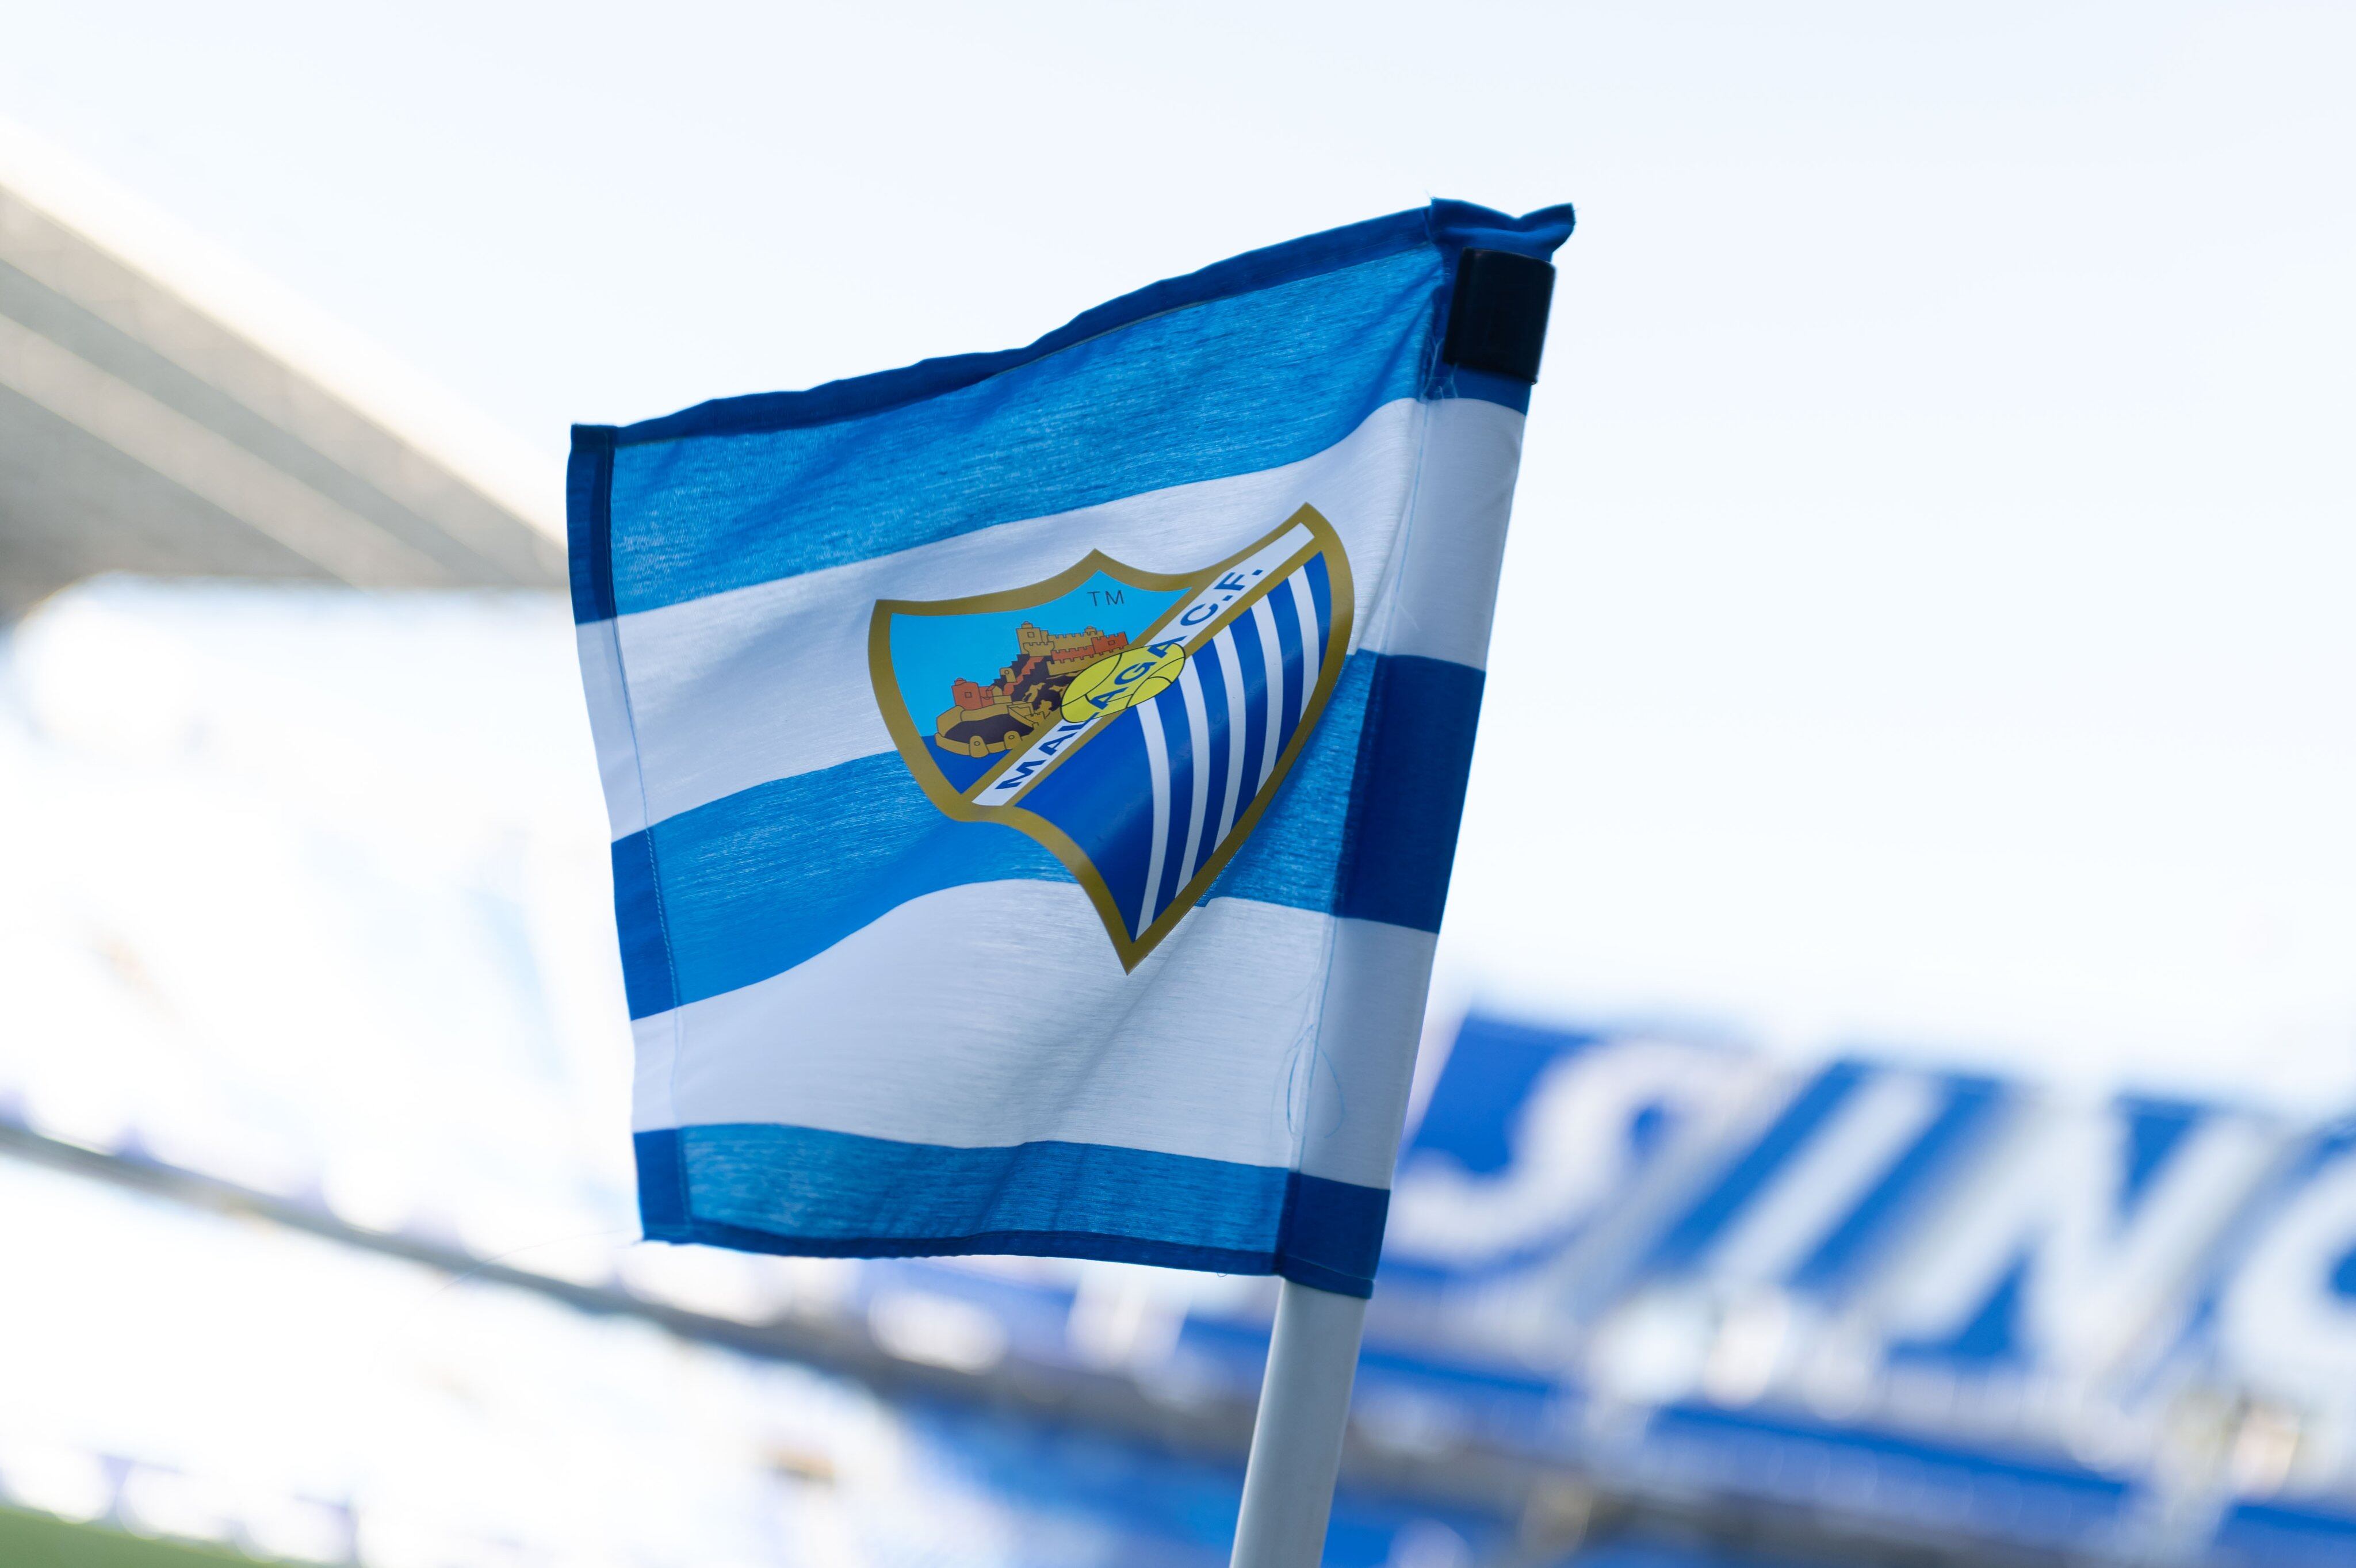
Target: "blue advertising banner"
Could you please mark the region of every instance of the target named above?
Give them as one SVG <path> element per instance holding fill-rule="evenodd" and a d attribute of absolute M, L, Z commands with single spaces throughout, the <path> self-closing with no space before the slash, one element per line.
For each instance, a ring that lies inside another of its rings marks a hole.
<path fill-rule="evenodd" d="M 1794 1069 L 1724 1041 L 1636 1028 L 1562 1028 L 1475 1013 L 1456 1029 L 1403 1145 L 1355 1408 L 1360 1423 L 1397 1448 L 1442 1454 L 1473 1441 L 1630 1486 L 1802 1507 L 1925 1535 L 2127 1560 L 2157 1552 L 2217 1563 L 2356 1562 L 2356 1123 L 2305 1126 L 2243 1107 L 2126 1096 L 2075 1102 L 2030 1084 L 1858 1057 Z M 1260 1281 L 1064 1265 L 904 1263 L 867 1273 L 871 1289 L 959 1294 L 1005 1325 L 1011 1354 L 1119 1368 L 1174 1389 L 1254 1386 L 1264 1352 L 1268 1295 Z"/>

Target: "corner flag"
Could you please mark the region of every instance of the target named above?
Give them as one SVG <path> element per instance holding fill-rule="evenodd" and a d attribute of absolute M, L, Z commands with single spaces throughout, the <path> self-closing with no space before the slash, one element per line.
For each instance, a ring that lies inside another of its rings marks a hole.
<path fill-rule="evenodd" d="M 1511 493 L 1567 206 L 1514 217 L 1449 200 L 1247 254 L 1098 307 L 1024 349 L 940 360 L 803 392 L 727 399 L 628 427 L 576 426 L 568 481 L 572 586 L 584 676 L 613 826 L 616 906 L 637 1056 L 635 1120 L 642 1219 L 649 1239 L 833 1256 L 1024 1251 L 1266 1273 L 1350 1296 L 1369 1293 L 1466 780 Z"/>

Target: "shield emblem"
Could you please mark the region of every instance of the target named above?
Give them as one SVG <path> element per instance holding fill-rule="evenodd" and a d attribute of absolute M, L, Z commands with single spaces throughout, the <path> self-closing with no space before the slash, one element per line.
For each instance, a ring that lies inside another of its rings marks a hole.
<path fill-rule="evenodd" d="M 1339 681 L 1349 640 L 1354 599 L 1349 566 L 1338 536 L 1322 514 L 1305 505 L 1269 533 L 1229 558 L 1179 575 L 1139 572 L 1096 552 L 1056 576 L 1024 588 L 947 601 L 879 601 L 871 618 L 870 664 L 875 696 L 900 752 L 926 795 L 953 820 L 998 824 L 1027 834 L 1057 856 L 1091 897 L 1125 969 L 1133 970 L 1201 898 L 1262 816 Z"/>

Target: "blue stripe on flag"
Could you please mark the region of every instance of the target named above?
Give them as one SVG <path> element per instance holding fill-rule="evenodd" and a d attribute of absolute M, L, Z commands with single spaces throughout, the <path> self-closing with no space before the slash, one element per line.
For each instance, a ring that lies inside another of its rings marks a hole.
<path fill-rule="evenodd" d="M 634 1137 L 641 1225 L 649 1237 L 667 1235 L 690 1223 L 691 1214 L 681 1143 L 675 1131 L 635 1133 Z"/>
<path fill-rule="evenodd" d="M 908 900 L 948 887 L 996 880 L 1071 881 L 1069 872 L 1033 840 L 1002 824 L 952 822 L 922 794 L 897 754 L 881 754 L 733 794 L 619 840 L 614 847 L 617 918 L 633 1017 L 734 990 L 801 963 Z M 1482 671 L 1440 660 L 1361 653 L 1349 658 L 1326 712 L 1261 821 L 1208 893 L 1437 931 L 1444 904 L 1483 680 Z M 1144 768 L 1138 722 L 1126 717 L 1089 744 L 1091 767 L 1057 768 L 1025 800 L 1052 821 L 1121 825 L 1128 818 L 1074 798 L 1092 786 L 1133 792 Z M 1146 865 L 1146 834 L 1130 830 L 1083 844 L 1123 910 L 1140 908 Z M 1248 656 L 1245 798 L 1256 780 L 1266 709 Z M 1370 708 L 1385 716 L 1368 739 Z"/>
<path fill-rule="evenodd" d="M 1281 1262 L 1276 1272 L 1299 1283 L 1336 1293 L 1364 1296 L 1371 1294 L 1371 1276 L 1380 1253 L 1388 1197 L 1388 1192 L 1296 1172 L 1293 1176 L 1279 1250 Z"/>
<path fill-rule="evenodd" d="M 1006 521 L 1185 481 L 1251 471 L 1323 449 L 1358 422 L 1336 423 L 1336 409 L 1365 412 L 1396 395 L 1475 396 L 1526 410 L 1527 389 L 1440 364 L 1432 353 L 1443 286 L 1468 245 L 1547 259 L 1573 229 L 1567 204 L 1516 218 L 1468 203 L 1438 199 L 1427 207 L 1268 247 L 1108 302 L 1022 349 L 947 358 L 798 392 L 722 400 L 627 427 L 574 426 L 574 455 L 605 468 L 600 483 L 567 486 L 576 618 L 590 621 L 625 609 L 642 608 L 868 556 Z M 710 447 L 699 460 L 631 463 L 646 482 L 624 492 L 622 571 L 616 573 L 612 458 L 617 446 L 680 448 L 692 440 Z M 1404 268 L 1419 280 L 1384 301 L 1413 323 L 1412 338 L 1384 344 L 1382 332 L 1351 333 L 1350 318 Z M 1049 409 L 1023 373 L 1068 356 L 1061 373 L 1086 378 L 1109 365 L 1081 401 L 1098 407 Z M 1278 349 L 1227 377 L 1210 375 L 1240 344 Z M 639 504 L 665 480 L 680 485 L 680 506 L 655 512 Z M 1313 283 L 1324 313 L 1295 322 L 1294 295 Z M 1201 363 L 1155 362 L 1176 344 L 1194 350 Z M 1205 403 L 1235 416 L 1215 432 L 1202 427 Z M 779 467 L 751 486 L 744 470 L 775 461 Z M 1262 307 L 1231 318 L 1215 308 L 1231 303 Z M 833 435 L 776 444 L 779 435 L 831 431 Z M 1196 435 L 1193 445 L 1168 440 L 1173 427 Z M 950 451 L 922 453 L 916 451 L 935 436 Z M 1185 410 L 1164 406 L 1183 383 Z"/>
<path fill-rule="evenodd" d="M 1304 669 L 1299 612 L 1292 598 L 1298 579 L 1290 579 L 1271 591 L 1265 601 L 1274 618 L 1279 651 L 1277 661 L 1282 674 L 1280 689 L 1282 706 L 1277 742 L 1279 756 L 1299 725 L 1307 693 L 1314 685 L 1315 672 Z"/>
<path fill-rule="evenodd" d="M 1239 741 L 1235 727 L 1241 716 L 1230 711 L 1226 684 L 1231 644 L 1215 639 L 1193 658 L 1203 697 L 1210 735 L 1207 751 L 1200 759 L 1205 770 L 1206 789 L 1197 865 L 1208 861 L 1218 846 L 1218 831 L 1225 806 L 1234 749 Z"/>
<path fill-rule="evenodd" d="M 666 1011 L 680 1001 L 670 959 L 671 945 L 664 923 L 658 869 L 646 834 L 633 834 L 613 843 L 611 856 L 616 918 L 628 1006 L 633 1019 Z"/>
<path fill-rule="evenodd" d="M 1434 931 L 1440 926 L 1484 674 L 1469 667 L 1414 656 L 1359 654 L 1349 659 L 1336 691 L 1269 817 L 1214 886 L 1211 896 L 1250 898 Z"/>
<path fill-rule="evenodd" d="M 1198 764 L 1195 753 L 1202 737 L 1195 736 L 1184 702 L 1174 685 L 1157 697 L 1155 704 L 1162 720 L 1168 757 L 1169 821 L 1164 838 L 1163 875 L 1153 897 L 1152 911 L 1156 917 L 1173 901 L 1182 884 L 1183 860 L 1191 823 L 1194 781 Z"/>
<path fill-rule="evenodd" d="M 942 814 L 914 781 L 900 756 L 886 753 L 756 787 L 653 825 L 616 843 L 616 911 L 633 1017 L 734 990 L 797 965 L 904 903 L 946 887 L 1008 878 L 1071 881 L 1061 864 L 1031 838 L 999 824 L 959 823 Z M 658 911 L 650 885 L 624 900 L 624 868 L 647 865 L 649 843 L 663 897 Z"/>
<path fill-rule="evenodd" d="M 831 382 L 808 391 L 755 394 L 708 402 L 674 414 L 610 431 L 628 444 L 800 427 L 854 418 L 965 388 L 1134 323 L 1193 306 L 1260 291 L 1433 244 L 1450 274 L 1463 248 L 1502 250 L 1547 261 L 1571 232 L 1576 219 L 1567 203 L 1519 217 L 1443 198 L 1420 209 L 1410 209 L 1312 234 L 1227 259 L 1187 275 L 1156 283 L 1089 310 L 1021 349 L 931 359 L 911 366 Z"/>
<path fill-rule="evenodd" d="M 1350 917 L 1437 931 L 1440 926 L 1464 802 L 1484 680 L 1482 671 L 1447 661 L 1403 655 L 1384 658 L 1376 668 L 1365 737 L 1358 748 L 1357 817 L 1349 879 L 1335 912 Z"/>
<path fill-rule="evenodd" d="M 1422 248 L 1339 272 L 1146 319 L 965 388 L 856 418 L 758 433 L 621 446 L 615 455 L 610 507 L 615 608 L 623 615 L 916 547 L 1002 522 L 1043 516 L 1187 483 L 1274 468 L 1333 447 L 1383 403 L 1418 395 L 1435 324 L 1428 302 L 1444 284 L 1438 252 Z"/>
<path fill-rule="evenodd" d="M 614 446 L 611 431 L 576 425 L 568 466 L 566 492 L 569 575 L 573 614 L 580 624 L 612 618 L 615 614 L 610 570 L 610 497 Z"/>
<path fill-rule="evenodd" d="M 678 413 L 622 427 L 615 434 L 629 444 L 802 427 L 856 418 L 974 385 L 1122 328 L 1183 308 L 1269 289 L 1419 248 L 1446 235 L 1435 233 L 1433 209 L 1409 209 L 1248 252 L 1178 278 L 1164 280 L 1093 308 L 1023 349 L 930 359 L 911 366 L 830 382 L 808 391 L 755 394 L 707 402 Z M 1519 227 L 1526 221 L 1452 201 L 1442 205 Z"/>
<path fill-rule="evenodd" d="M 947 1147 L 776 1124 L 724 1124 L 637 1133 L 635 1140 L 641 1176 L 642 1221 L 648 1240 L 701 1242 L 753 1251 L 854 1257 L 975 1251 L 1078 1256 L 1240 1273 L 1277 1273 L 1322 1288 L 1364 1296 L 1371 1293 L 1387 1193 L 1269 1167 L 1100 1144 L 1050 1142 L 979 1148 Z"/>
<path fill-rule="evenodd" d="M 681 413 L 622 427 L 616 435 L 630 443 L 801 426 L 852 418 L 968 386 L 1132 323 L 1194 305 L 1273 287 L 1428 244 L 1436 245 L 1451 268 L 1464 247 L 1500 250 L 1547 261 L 1572 231 L 1576 216 L 1567 203 L 1517 217 L 1463 201 L 1440 198 L 1429 205 L 1323 231 L 1244 253 L 1174 279 L 1163 280 L 1091 309 L 1021 349 L 931 359 L 908 367 L 831 382 L 809 391 L 757 394 L 705 402 Z"/>
<path fill-rule="evenodd" d="M 1270 685 L 1269 659 L 1258 635 L 1257 620 L 1248 615 L 1233 621 L 1226 633 L 1237 653 L 1244 695 L 1242 730 L 1245 755 L 1238 812 L 1251 798 L 1257 787 L 1265 753 L 1265 715 Z"/>

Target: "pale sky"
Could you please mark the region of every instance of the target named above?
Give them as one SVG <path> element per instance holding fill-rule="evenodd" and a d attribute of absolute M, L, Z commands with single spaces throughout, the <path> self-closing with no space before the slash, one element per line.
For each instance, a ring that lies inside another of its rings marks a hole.
<path fill-rule="evenodd" d="M 1443 947 L 1442 990 L 1563 1015 L 1696 1018 L 1807 1052 L 1846 1044 L 2077 1082 L 2222 1092 L 2305 1110 L 2356 1092 L 2356 12 L 2342 5 L 1285 6 L 17 5 L 6 18 L 0 107 L 408 360 L 561 463 L 564 427 L 1024 341 L 1101 299 L 1243 249 L 1448 195 L 1513 209 L 1578 203 L 1529 438 L 1468 822 Z"/>

